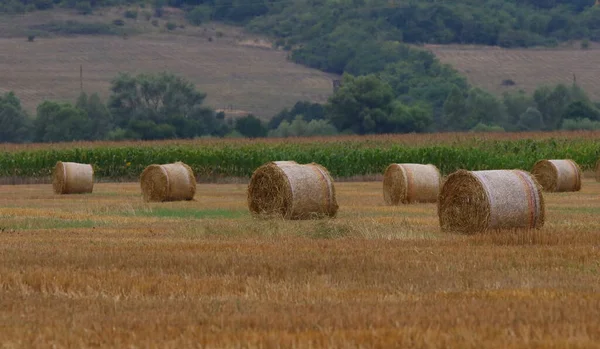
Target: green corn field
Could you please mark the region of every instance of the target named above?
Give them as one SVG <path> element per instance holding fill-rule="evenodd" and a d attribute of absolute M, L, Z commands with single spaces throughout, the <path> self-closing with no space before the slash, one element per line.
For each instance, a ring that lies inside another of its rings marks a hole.
<path fill-rule="evenodd" d="M 334 177 L 340 178 L 364 175 L 381 174 L 390 163 L 430 163 L 435 165 L 446 175 L 459 169 L 476 170 L 520 168 L 528 171 L 540 159 L 572 158 L 585 170 L 593 169 L 600 154 L 600 142 L 597 138 L 583 137 L 532 139 L 494 139 L 472 138 L 464 141 L 440 142 L 394 142 L 394 138 L 354 138 L 329 140 L 270 142 L 240 142 L 234 141 L 175 143 L 154 144 L 141 142 L 134 144 L 108 143 L 94 146 L 78 145 L 71 148 L 64 146 L 44 146 L 7 150 L 0 154 L 0 177 L 44 178 L 50 176 L 57 161 L 68 161 L 93 164 L 96 178 L 106 180 L 137 179 L 145 167 L 151 164 L 160 164 L 182 161 L 192 167 L 197 178 L 250 177 L 255 169 L 268 161 L 283 160 L 293 160 L 299 163 L 316 162 L 326 167 Z"/>

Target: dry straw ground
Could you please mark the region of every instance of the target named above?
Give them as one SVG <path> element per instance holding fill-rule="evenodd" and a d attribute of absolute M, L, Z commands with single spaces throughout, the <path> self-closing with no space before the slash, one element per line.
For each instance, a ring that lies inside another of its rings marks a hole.
<path fill-rule="evenodd" d="M 474 85 L 499 94 L 505 91 L 513 91 L 521 89 L 531 93 L 540 85 L 554 85 L 560 83 L 570 85 L 573 81 L 574 74 L 578 84 L 586 91 L 593 100 L 598 100 L 600 96 L 600 85 L 597 78 L 600 69 L 597 63 L 600 58 L 600 47 L 593 46 L 586 50 L 581 50 L 574 42 L 572 45 L 551 49 L 504 49 L 497 47 L 489 47 L 458 45 L 426 45 L 426 48 L 432 51 L 443 62 L 451 65 L 468 78 L 469 82 Z M 502 85 L 504 80 L 511 80 L 516 84 L 511 86 Z"/>
<path fill-rule="evenodd" d="M 80 65 L 83 65 L 83 89 L 88 93 L 98 92 L 104 99 L 109 95 L 110 81 L 120 72 L 138 73 L 167 71 L 181 75 L 195 83 L 198 89 L 208 94 L 207 103 L 217 109 L 233 108 L 232 114 L 251 112 L 262 117 L 271 117 L 285 107 L 290 107 L 299 100 L 324 102 L 333 91 L 331 75 L 295 64 L 286 59 L 287 52 L 273 49 L 262 39 L 247 35 L 235 28 L 210 24 L 201 28 L 189 26 L 170 32 L 163 28 L 167 20 L 182 24 L 181 16 L 173 15 L 160 20 L 157 28 L 143 18 L 141 9 L 137 20 L 124 19 L 121 11 L 114 9 L 107 12 L 85 17 L 62 11 L 38 12 L 18 17 L 0 17 L 0 93 L 14 91 L 28 111 L 34 111 L 37 105 L 46 99 L 74 102 L 80 92 Z M 37 37 L 34 42 L 27 42 L 27 32 L 37 25 L 57 21 L 74 20 L 82 22 L 110 23 L 115 17 L 125 20 L 127 29 L 136 30 L 141 34 L 122 36 Z"/>
<path fill-rule="evenodd" d="M 0 187 L 0 335 L 3 348 L 55 347 L 208 348 L 344 347 L 463 348 L 593 348 L 600 340 L 600 222 L 600 184 L 587 178 L 580 193 L 547 193 L 547 223 L 542 231 L 527 234 L 505 233 L 481 236 L 441 234 L 434 204 L 385 206 L 380 182 L 336 184 L 340 210 L 335 220 L 290 222 L 252 219 L 247 211 L 245 185 L 198 185 L 195 202 L 143 203 L 138 184 L 97 184 L 92 195 L 54 196 L 50 185 Z"/>

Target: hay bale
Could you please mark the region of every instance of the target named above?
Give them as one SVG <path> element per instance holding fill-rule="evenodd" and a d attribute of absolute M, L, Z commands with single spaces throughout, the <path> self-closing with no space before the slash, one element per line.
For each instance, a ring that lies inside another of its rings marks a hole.
<path fill-rule="evenodd" d="M 433 165 L 413 164 L 408 163 L 406 164 L 392 164 L 388 166 L 384 174 L 383 185 L 383 193 L 386 204 L 391 205 L 406 204 L 420 202 L 437 202 L 442 177 L 437 167 Z"/>
<path fill-rule="evenodd" d="M 196 180 L 192 169 L 187 165 L 181 162 L 175 162 L 175 163 L 159 165 L 155 164 L 147 166 L 142 173 L 140 179 L 142 193 L 145 201 L 150 202 L 176 201 L 189 200 L 193 200 L 196 190 Z"/>
<path fill-rule="evenodd" d="M 330 217 L 335 217 L 338 210 L 335 192 L 334 182 L 326 168 L 316 163 L 304 164 L 299 164 L 293 161 L 277 161 L 264 164 L 255 170 L 248 186 L 247 199 L 250 212 L 257 216 L 277 216 L 286 219 L 312 219 Z"/>
<path fill-rule="evenodd" d="M 72 162 L 64 162 L 58 161 L 53 171 L 53 179 L 52 183 L 54 192 L 57 194 L 73 194 L 90 193 L 93 191 L 94 179 L 94 172 L 93 167 L 89 164 L 84 164 Z"/>
<path fill-rule="evenodd" d="M 545 191 L 552 192 L 560 192 L 579 191 L 581 187 L 582 172 L 577 163 L 570 159 L 565 159 L 563 160 L 541 160 L 535 163 L 531 172 L 536 178 Z"/>
<path fill-rule="evenodd" d="M 449 175 L 441 189 L 438 204 L 438 213 L 440 225 L 443 231 L 467 233 L 474 233 L 500 229 L 538 229 L 543 226 L 545 218 L 545 207 L 541 186 L 529 172 L 518 170 L 502 170 L 472 171 L 460 170 Z"/>

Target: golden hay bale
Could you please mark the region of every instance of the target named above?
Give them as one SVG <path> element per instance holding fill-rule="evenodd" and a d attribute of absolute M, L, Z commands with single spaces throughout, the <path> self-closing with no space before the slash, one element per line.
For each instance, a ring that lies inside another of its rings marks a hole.
<path fill-rule="evenodd" d="M 52 183 L 54 192 L 57 194 L 71 194 L 90 193 L 93 191 L 94 179 L 94 172 L 93 167 L 89 164 L 84 164 L 72 162 L 64 162 L 58 161 L 53 171 L 53 179 Z"/>
<path fill-rule="evenodd" d="M 277 161 L 267 163 L 256 169 L 253 174 L 249 183 L 247 197 L 249 209 L 253 215 L 268 216 L 278 216 L 288 219 L 306 219 L 330 217 L 335 217 L 338 210 L 335 192 L 334 182 L 326 168 L 316 163 L 304 164 L 299 164 L 293 161 Z"/>
<path fill-rule="evenodd" d="M 181 162 L 175 162 L 175 163 L 159 165 L 153 164 L 145 168 L 140 177 L 141 188 L 145 202 L 152 202 L 193 200 L 196 190 L 196 180 L 192 169 L 187 165 Z"/>
<path fill-rule="evenodd" d="M 579 191 L 581 188 L 581 180 L 582 172 L 577 163 L 569 159 L 562 160 L 541 160 L 535 163 L 531 172 L 536 178 L 545 191 L 552 192 L 556 192 Z"/>
<path fill-rule="evenodd" d="M 386 204 L 391 205 L 405 204 L 419 202 L 437 202 L 442 177 L 437 167 L 433 165 L 413 164 L 408 163 L 406 164 L 392 164 L 388 166 L 384 174 L 383 185 L 383 193 Z"/>
<path fill-rule="evenodd" d="M 449 175 L 441 189 L 438 204 L 438 213 L 441 229 L 445 231 L 467 233 L 474 233 L 500 229 L 538 229 L 543 226 L 545 218 L 545 207 L 541 186 L 529 172 L 518 170 L 499 170 L 473 171 L 459 170 Z"/>

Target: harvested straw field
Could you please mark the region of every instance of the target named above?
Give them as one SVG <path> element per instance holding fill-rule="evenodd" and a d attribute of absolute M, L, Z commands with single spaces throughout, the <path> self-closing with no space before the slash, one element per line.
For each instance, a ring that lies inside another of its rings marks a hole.
<path fill-rule="evenodd" d="M 555 85 L 559 83 L 570 85 L 575 81 L 587 92 L 592 100 L 598 100 L 600 96 L 600 85 L 597 78 L 599 67 L 596 63 L 600 57 L 600 51 L 597 47 L 587 50 L 582 50 L 578 43 L 574 41 L 573 45 L 554 48 L 544 48 L 528 49 L 516 48 L 506 49 L 498 47 L 467 45 L 425 45 L 425 49 L 431 50 L 442 63 L 449 64 L 466 76 L 469 82 L 476 86 L 499 95 L 506 91 L 515 91 L 522 89 L 529 93 L 533 93 L 540 85 Z"/>
<path fill-rule="evenodd" d="M 0 325 L 3 348 L 66 347 L 222 348 L 331 347 L 474 348 L 592 348 L 600 341 L 600 248 L 600 222 L 600 184 L 588 177 L 579 192 L 546 194 L 546 222 L 541 230 L 468 235 L 441 232 L 435 204 L 386 206 L 381 197 L 381 182 L 335 183 L 339 210 L 335 219 L 315 220 L 264 220 L 252 218 L 246 203 L 247 183 L 222 185 L 198 184 L 198 200 L 157 203 L 144 203 L 138 182 L 113 184 L 97 183 L 91 195 L 55 195 L 49 185 L 0 186 Z"/>

